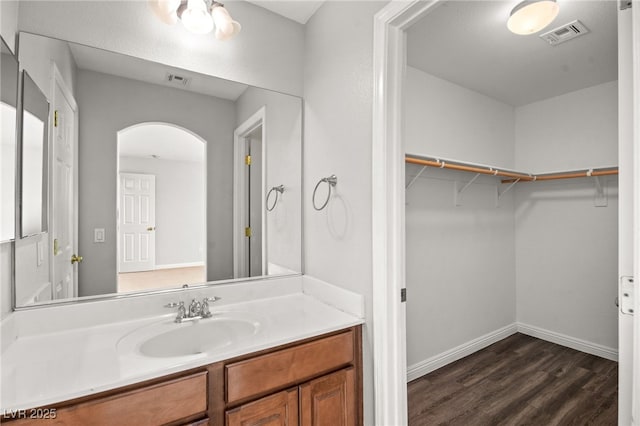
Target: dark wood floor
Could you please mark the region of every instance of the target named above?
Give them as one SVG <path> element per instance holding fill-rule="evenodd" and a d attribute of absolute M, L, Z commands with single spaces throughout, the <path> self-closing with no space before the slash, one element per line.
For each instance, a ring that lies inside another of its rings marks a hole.
<path fill-rule="evenodd" d="M 518 333 L 460 360 L 413 381 L 408 386 L 409 426 L 430 425 L 533 425 L 537 426 L 564 425 L 589 425 L 604 426 L 617 424 L 617 363 Z"/>

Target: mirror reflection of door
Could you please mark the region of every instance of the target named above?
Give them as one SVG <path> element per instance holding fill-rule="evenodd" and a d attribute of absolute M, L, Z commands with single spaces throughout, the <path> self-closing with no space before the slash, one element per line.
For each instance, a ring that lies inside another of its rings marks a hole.
<path fill-rule="evenodd" d="M 197 283 L 206 281 L 205 261 L 206 257 L 206 204 L 205 191 L 206 171 L 205 140 L 187 130 L 167 123 L 143 123 L 121 130 L 118 134 L 118 173 L 119 177 L 117 214 L 118 220 L 117 242 L 118 254 L 118 292 L 127 292 Z"/>
<path fill-rule="evenodd" d="M 52 256 L 53 298 L 58 299 L 73 297 L 78 295 L 77 281 L 79 262 L 80 258 L 77 252 L 77 218 L 74 213 L 77 202 L 77 180 L 76 153 L 77 149 L 76 138 L 76 116 L 77 106 L 74 99 L 55 66 L 54 75 L 52 146 L 52 154 L 51 219 Z"/>
<path fill-rule="evenodd" d="M 248 207 L 246 211 L 247 227 L 251 230 L 249 234 L 246 254 L 247 258 L 246 271 L 248 277 L 259 276 L 263 275 L 262 242 L 262 142 L 262 125 L 260 125 L 249 134 L 245 139 L 246 154 L 251 158 L 250 165 L 246 169 L 247 175 L 245 181 L 247 185 L 246 191 Z"/>

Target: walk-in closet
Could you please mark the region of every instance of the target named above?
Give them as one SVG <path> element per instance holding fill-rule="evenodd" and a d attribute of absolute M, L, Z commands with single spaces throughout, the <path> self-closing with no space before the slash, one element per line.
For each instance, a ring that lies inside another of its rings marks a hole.
<path fill-rule="evenodd" d="M 407 67 L 405 84 L 406 212 L 407 357 L 410 424 L 463 424 L 473 417 L 478 424 L 496 424 L 499 419 L 524 424 L 536 418 L 542 425 L 574 421 L 579 410 L 585 423 L 614 424 L 617 418 L 618 290 L 618 2 L 601 1 L 557 1 L 561 12 L 546 29 L 531 35 L 516 35 L 507 30 L 506 19 L 517 2 L 447 1 L 412 25 L 407 32 Z"/>

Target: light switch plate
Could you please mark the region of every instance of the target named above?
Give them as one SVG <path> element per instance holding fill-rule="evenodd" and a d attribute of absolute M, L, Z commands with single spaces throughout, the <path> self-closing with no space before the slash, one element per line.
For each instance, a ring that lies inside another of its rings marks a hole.
<path fill-rule="evenodd" d="M 103 228 L 95 228 L 94 231 L 94 243 L 104 243 L 105 241 L 105 229 Z"/>

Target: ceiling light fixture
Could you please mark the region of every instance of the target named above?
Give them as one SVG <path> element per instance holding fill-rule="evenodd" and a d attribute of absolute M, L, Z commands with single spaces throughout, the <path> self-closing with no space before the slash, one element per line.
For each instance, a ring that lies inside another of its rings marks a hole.
<path fill-rule="evenodd" d="M 224 5 L 214 0 L 147 0 L 150 6 L 157 17 L 163 22 L 169 25 L 173 25 L 180 19 L 185 27 L 190 31 L 197 34 L 207 34 L 215 29 L 215 37 L 222 41 L 229 40 L 240 32 L 241 26 L 238 22 L 233 20 Z"/>
<path fill-rule="evenodd" d="M 541 30 L 550 24 L 555 19 L 559 12 L 559 6 L 555 0 L 525 0 L 514 7 L 507 22 L 507 26 L 510 31 L 516 34 L 523 35 L 533 34 Z"/>

